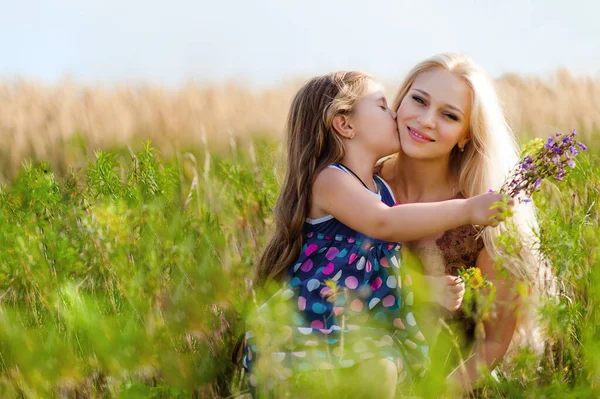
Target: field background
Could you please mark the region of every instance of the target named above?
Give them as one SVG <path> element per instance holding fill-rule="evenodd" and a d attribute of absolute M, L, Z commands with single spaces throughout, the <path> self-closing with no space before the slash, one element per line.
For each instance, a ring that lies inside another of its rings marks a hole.
<path fill-rule="evenodd" d="M 211 145 L 228 146 L 232 139 L 241 140 L 258 137 L 276 140 L 281 136 L 288 106 L 293 95 L 302 83 L 301 79 L 268 88 L 258 88 L 238 82 L 216 85 L 185 84 L 176 89 L 147 84 L 86 86 L 67 79 L 53 85 L 46 85 L 25 80 L 0 81 L 0 181 L 8 181 L 21 166 L 23 159 L 30 157 L 51 162 L 55 170 L 63 172 L 80 159 L 73 153 L 73 148 L 90 150 L 117 148 L 134 145 L 149 139 L 164 155 L 171 156 L 177 146 L 202 149 L 206 141 Z M 600 130 L 600 76 L 574 76 L 566 70 L 558 70 L 544 78 L 507 74 L 497 79 L 498 90 L 505 103 L 507 114 L 513 128 L 523 138 L 577 128 L 584 137 L 590 137 Z M 397 82 L 386 83 L 388 98 L 394 99 Z"/>
<path fill-rule="evenodd" d="M 247 285 L 251 266 L 268 235 L 271 209 L 277 195 L 281 169 L 279 145 L 287 108 L 300 80 L 272 88 L 256 89 L 240 83 L 206 86 L 191 83 L 172 90 L 149 84 L 114 86 L 87 86 L 68 80 L 50 86 L 24 80 L 0 81 L 0 260 L 0 397 L 228 397 L 243 394 L 246 389 L 239 370 L 230 361 L 234 343 L 244 327 L 241 321 L 253 299 Z M 590 148 L 566 183 L 545 185 L 535 199 L 540 209 L 540 244 L 558 276 L 560 290 L 556 304 L 543 308 L 543 317 L 549 324 L 548 350 L 539 368 L 526 353 L 514 360 L 509 373 L 483 384 L 479 392 L 484 397 L 592 397 L 600 395 L 599 321 L 600 295 L 598 267 L 600 174 L 600 77 L 574 76 L 562 69 L 545 78 L 509 74 L 496 80 L 509 118 L 521 141 L 577 129 L 581 140 Z M 415 389 L 425 397 L 438 397 L 441 386 L 438 380 Z M 396 84 L 390 83 L 387 92 L 393 97 Z"/>

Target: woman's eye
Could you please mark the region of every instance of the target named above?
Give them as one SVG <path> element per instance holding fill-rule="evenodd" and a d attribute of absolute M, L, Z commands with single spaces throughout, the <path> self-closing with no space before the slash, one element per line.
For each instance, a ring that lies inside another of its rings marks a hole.
<path fill-rule="evenodd" d="M 388 108 L 386 106 L 382 105 L 379 106 L 382 110 L 387 111 Z"/>
<path fill-rule="evenodd" d="M 425 103 L 425 102 L 421 97 L 417 96 L 414 96 L 412 97 L 415 102 L 416 100 L 416 102 L 424 105 Z"/>
<path fill-rule="evenodd" d="M 448 113 L 444 114 L 445 116 L 454 121 L 458 121 L 458 117 L 455 115 L 451 113 Z"/>

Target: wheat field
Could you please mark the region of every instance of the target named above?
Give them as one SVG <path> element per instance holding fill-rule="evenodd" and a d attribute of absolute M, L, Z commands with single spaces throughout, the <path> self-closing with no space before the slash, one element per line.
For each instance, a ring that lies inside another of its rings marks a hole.
<path fill-rule="evenodd" d="M 173 154 L 176 145 L 196 147 L 206 141 L 218 146 L 228 143 L 234 135 L 238 139 L 259 135 L 277 138 L 281 135 L 289 102 L 302 80 L 284 83 L 276 87 L 257 89 L 241 83 L 230 83 L 211 86 L 188 83 L 174 90 L 146 84 L 99 86 L 85 86 L 66 79 L 54 85 L 46 85 L 25 80 L 2 81 L 0 87 L 0 181 L 10 180 L 26 158 L 50 161 L 60 173 L 78 162 L 75 149 L 98 149 L 107 149 L 138 144 L 143 140 L 150 139 L 155 147 L 167 155 Z M 574 76 L 565 70 L 558 70 L 546 78 L 507 74 L 497 79 L 498 90 L 505 103 L 507 114 L 514 130 L 521 136 L 544 135 L 576 128 L 586 137 L 600 130 L 600 77 Z M 391 99 L 398 84 L 387 84 L 386 89 Z"/>

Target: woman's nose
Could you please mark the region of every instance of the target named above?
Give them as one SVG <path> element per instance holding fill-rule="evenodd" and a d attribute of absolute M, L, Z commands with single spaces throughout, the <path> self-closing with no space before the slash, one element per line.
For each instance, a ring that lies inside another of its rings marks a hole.
<path fill-rule="evenodd" d="M 396 119 L 397 117 L 397 112 L 390 109 L 390 112 L 393 119 Z"/>
<path fill-rule="evenodd" d="M 422 113 L 418 119 L 419 123 L 424 127 L 433 128 L 435 125 L 435 116 L 433 110 L 427 110 Z"/>

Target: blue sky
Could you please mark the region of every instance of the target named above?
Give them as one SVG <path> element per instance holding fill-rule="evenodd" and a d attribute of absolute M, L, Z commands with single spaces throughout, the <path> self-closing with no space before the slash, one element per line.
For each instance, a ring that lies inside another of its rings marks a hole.
<path fill-rule="evenodd" d="M 435 53 L 446 51 L 466 52 L 496 76 L 506 72 L 517 72 L 542 76 L 562 66 L 577 74 L 597 75 L 600 71 L 600 2 L 574 0 L 488 1 L 425 1 L 329 0 L 280 1 L 263 0 L 235 1 L 227 0 L 201 1 L 81 0 L 11 1 L 3 0 L 0 13 L 0 78 L 22 77 L 52 83 L 68 75 L 80 82 L 100 83 L 147 81 L 172 86 L 191 80 L 206 82 L 234 79 L 261 85 L 270 85 L 294 78 L 341 69 L 359 69 L 368 71 L 383 80 L 398 80 L 415 63 Z"/>

